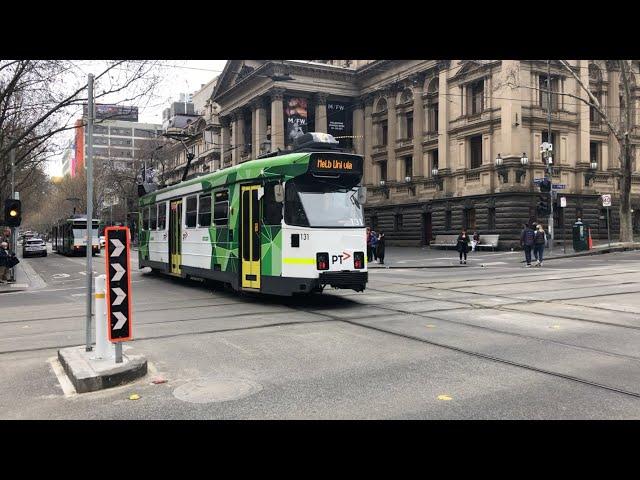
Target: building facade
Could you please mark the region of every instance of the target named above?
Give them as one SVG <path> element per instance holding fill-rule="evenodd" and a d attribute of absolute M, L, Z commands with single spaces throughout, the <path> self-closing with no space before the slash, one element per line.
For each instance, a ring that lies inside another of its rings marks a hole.
<path fill-rule="evenodd" d="M 570 235 L 570 227 L 578 217 L 591 226 L 594 238 L 607 238 L 607 219 L 599 195 L 610 192 L 615 202 L 611 211 L 611 231 L 618 231 L 618 187 L 616 175 L 620 168 L 618 144 L 598 114 L 574 97 L 586 97 L 571 72 L 557 62 L 530 60 L 477 60 L 273 61 L 229 60 L 210 98 L 219 108 L 220 133 L 219 137 L 222 168 L 249 160 L 267 151 L 286 150 L 300 131 L 328 132 L 340 138 L 343 148 L 365 156 L 364 182 L 369 192 L 365 213 L 368 225 L 385 233 L 390 245 L 426 245 L 438 234 L 455 234 L 464 228 L 484 234 L 500 234 L 500 247 L 518 246 L 522 223 L 536 221 L 547 225 L 548 217 L 539 216 L 536 208 L 540 194 L 534 179 L 544 177 L 545 165 L 539 147 L 545 141 L 553 144 L 554 171 L 553 183 L 563 187 L 557 196 L 566 198 L 566 208 L 555 208 L 555 239 Z M 571 68 L 600 101 L 608 115 L 615 120 L 621 119 L 621 73 L 612 62 L 593 60 L 569 61 Z M 633 62 L 632 92 L 635 124 L 631 138 L 639 141 L 640 109 L 636 108 L 640 94 L 635 81 L 639 73 L 638 62 Z M 640 162 L 636 162 L 632 184 L 634 225 L 640 225 Z M 546 130 L 549 100 L 551 104 L 551 137 Z M 547 95 L 547 76 L 550 80 L 551 100 Z M 592 162 L 598 165 L 596 171 L 589 170 Z"/>

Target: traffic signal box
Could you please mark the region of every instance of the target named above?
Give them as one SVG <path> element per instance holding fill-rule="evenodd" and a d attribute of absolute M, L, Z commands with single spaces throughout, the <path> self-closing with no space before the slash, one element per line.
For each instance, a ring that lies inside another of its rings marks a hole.
<path fill-rule="evenodd" d="M 21 208 L 21 201 L 12 199 L 5 200 L 4 216 L 5 224 L 11 227 L 16 227 L 20 226 L 21 222 L 22 213 Z"/>
<path fill-rule="evenodd" d="M 537 208 L 536 209 L 538 214 L 542 216 L 548 216 L 551 212 L 550 203 L 550 199 L 549 195 L 545 194 L 539 195 L 539 200 L 537 204 Z"/>

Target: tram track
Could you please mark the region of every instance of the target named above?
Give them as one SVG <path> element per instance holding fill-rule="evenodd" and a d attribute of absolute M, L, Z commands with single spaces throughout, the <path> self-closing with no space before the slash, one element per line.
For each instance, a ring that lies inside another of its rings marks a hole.
<path fill-rule="evenodd" d="M 537 367 L 487 354 L 426 339 L 418 336 L 412 335 L 358 322 L 359 318 L 354 318 L 348 319 L 335 317 L 328 314 L 321 314 L 329 318 L 334 321 L 339 321 L 351 325 L 371 330 L 380 332 L 438 347 L 464 354 L 523 369 L 528 371 L 532 371 L 555 377 L 564 379 L 633 397 L 640 398 L 640 393 L 627 390 L 567 374 Z M 587 350 L 594 351 L 597 353 L 603 353 L 636 361 L 640 361 L 640 358 L 626 356 L 608 352 L 600 351 L 586 347 L 575 347 Z M 446 320 L 419 315 L 423 318 L 427 318 L 438 321 L 444 321 Z M 497 331 L 497 333 L 510 334 L 507 332 L 503 332 Z M 305 312 L 304 308 L 297 311 Z M 459 322 L 449 321 L 451 323 L 457 323 Z"/>

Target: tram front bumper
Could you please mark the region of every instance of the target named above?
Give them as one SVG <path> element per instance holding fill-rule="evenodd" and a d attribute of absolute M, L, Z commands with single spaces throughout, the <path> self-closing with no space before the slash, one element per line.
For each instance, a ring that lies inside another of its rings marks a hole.
<path fill-rule="evenodd" d="M 368 272 L 354 272 L 351 271 L 347 272 L 322 272 L 319 276 L 318 283 L 322 286 L 330 285 L 334 288 L 348 289 L 352 289 L 356 291 L 362 291 L 366 288 L 366 284 L 368 281 Z"/>

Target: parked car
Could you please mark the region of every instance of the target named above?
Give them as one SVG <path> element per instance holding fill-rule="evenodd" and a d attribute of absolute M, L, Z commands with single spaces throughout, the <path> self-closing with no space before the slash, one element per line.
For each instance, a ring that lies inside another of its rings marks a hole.
<path fill-rule="evenodd" d="M 30 238 L 26 239 L 23 245 L 22 254 L 23 257 L 34 256 L 47 256 L 47 250 L 46 243 L 40 238 Z"/>

